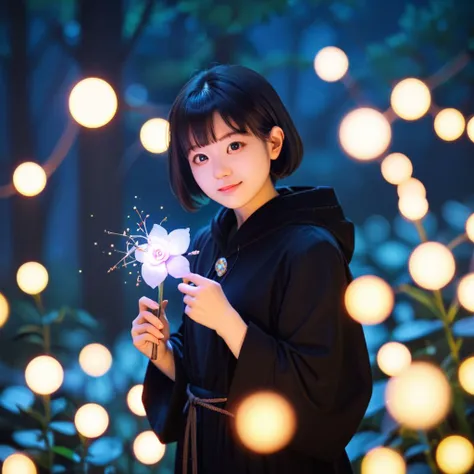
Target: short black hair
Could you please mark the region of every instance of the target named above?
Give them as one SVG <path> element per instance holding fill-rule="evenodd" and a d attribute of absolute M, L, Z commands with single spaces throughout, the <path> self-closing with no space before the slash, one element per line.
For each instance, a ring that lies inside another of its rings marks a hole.
<path fill-rule="evenodd" d="M 268 81 L 257 72 L 240 65 L 218 65 L 209 69 L 200 71 L 188 81 L 180 91 L 171 108 L 169 116 L 170 130 L 170 141 L 168 153 L 169 161 L 169 177 L 172 191 L 186 211 L 195 212 L 209 201 L 194 179 L 188 159 L 188 153 L 191 146 L 191 137 L 198 146 L 204 146 L 217 141 L 213 127 L 213 116 L 216 111 L 231 129 L 240 133 L 250 132 L 262 140 L 267 139 L 269 133 L 274 126 L 281 127 L 285 136 L 281 152 L 277 160 L 272 160 L 270 172 L 272 183 L 289 176 L 298 168 L 302 160 L 303 152 L 302 141 L 290 116 L 277 93 Z"/>

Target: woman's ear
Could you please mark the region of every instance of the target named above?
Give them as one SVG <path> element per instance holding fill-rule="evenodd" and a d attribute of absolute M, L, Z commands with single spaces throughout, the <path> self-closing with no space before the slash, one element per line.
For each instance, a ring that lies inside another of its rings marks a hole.
<path fill-rule="evenodd" d="M 273 160 L 277 159 L 281 152 L 284 140 L 284 133 L 281 127 L 275 126 L 271 129 L 268 137 L 267 144 L 270 157 Z"/>

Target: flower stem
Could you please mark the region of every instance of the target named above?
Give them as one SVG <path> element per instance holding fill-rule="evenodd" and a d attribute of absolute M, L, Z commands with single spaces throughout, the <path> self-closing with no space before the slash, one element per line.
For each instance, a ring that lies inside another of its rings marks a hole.
<path fill-rule="evenodd" d="M 437 473 L 439 472 L 434 458 L 431 450 L 431 446 L 430 441 L 425 431 L 420 430 L 419 433 L 420 440 L 424 443 L 427 447 L 425 451 L 425 454 L 428 466 L 430 467 L 432 473 Z"/>

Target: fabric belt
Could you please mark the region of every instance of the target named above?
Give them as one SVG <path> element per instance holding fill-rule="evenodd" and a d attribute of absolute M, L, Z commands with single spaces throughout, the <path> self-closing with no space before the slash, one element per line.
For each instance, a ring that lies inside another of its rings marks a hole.
<path fill-rule="evenodd" d="M 197 414 L 196 410 L 198 405 L 213 411 L 232 417 L 235 415 L 224 409 L 218 407 L 214 405 L 226 402 L 227 398 L 223 397 L 217 398 L 213 398 L 213 393 L 199 387 L 188 384 L 187 389 L 188 400 L 184 409 L 184 413 L 188 409 L 183 448 L 183 474 L 187 474 L 189 453 L 189 443 L 191 443 L 191 452 L 192 474 L 197 474 Z"/>

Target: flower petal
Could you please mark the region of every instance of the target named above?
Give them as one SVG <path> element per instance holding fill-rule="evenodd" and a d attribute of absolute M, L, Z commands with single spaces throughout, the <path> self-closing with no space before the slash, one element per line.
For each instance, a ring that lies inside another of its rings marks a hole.
<path fill-rule="evenodd" d="M 168 248 L 170 255 L 181 255 L 185 253 L 188 249 L 190 244 L 190 228 L 183 229 L 177 229 L 171 232 L 168 236 L 169 246 Z"/>
<path fill-rule="evenodd" d="M 167 269 L 164 263 L 160 265 L 155 265 L 143 264 L 141 271 L 143 279 L 153 290 L 160 285 L 164 281 L 168 274 Z"/>
<path fill-rule="evenodd" d="M 138 246 L 138 247 L 135 251 L 135 252 L 134 256 L 137 261 L 141 263 L 144 263 L 144 260 L 146 253 L 148 245 L 146 244 L 145 244 Z"/>
<path fill-rule="evenodd" d="M 167 260 L 166 264 L 168 272 L 172 277 L 177 278 L 181 278 L 186 275 L 190 273 L 190 266 L 189 262 L 187 258 L 181 255 L 177 256 L 172 256 Z"/>
<path fill-rule="evenodd" d="M 150 233 L 149 232 L 149 237 L 151 237 L 161 239 L 165 239 L 168 235 L 168 233 L 166 229 L 161 226 L 157 224 L 154 224 L 154 225 Z"/>

